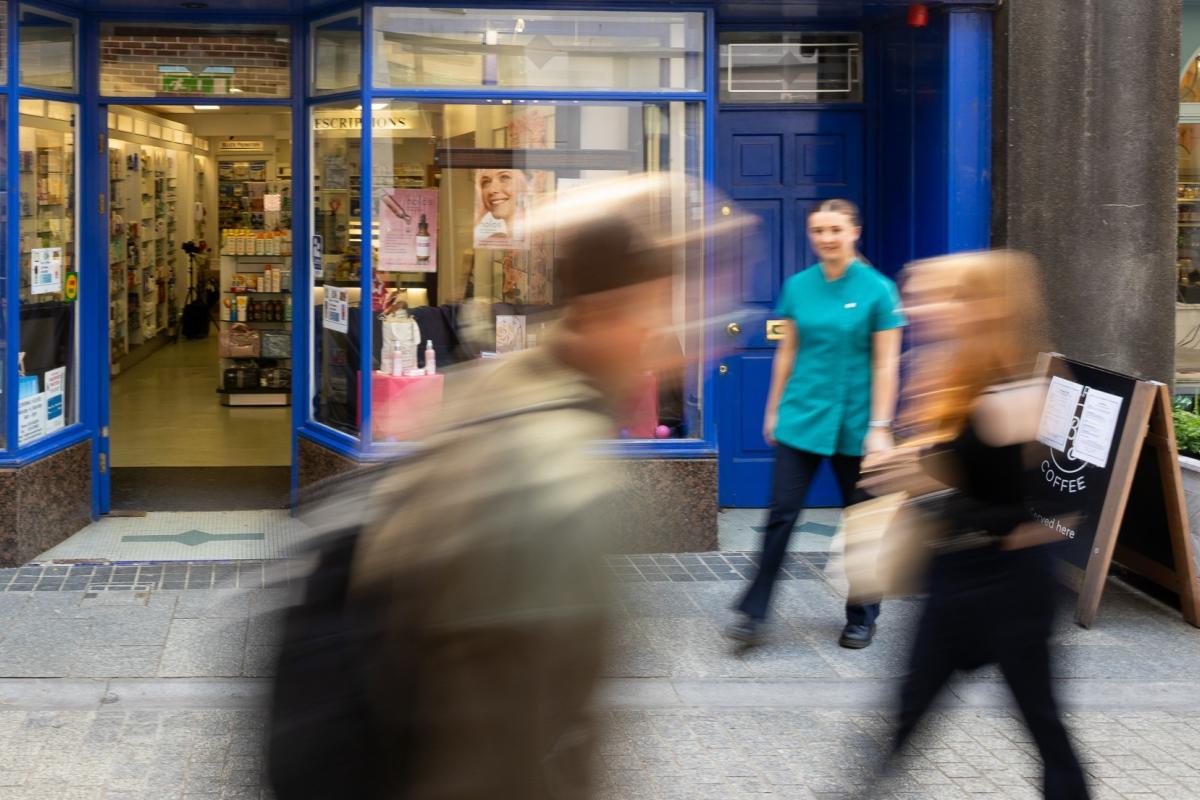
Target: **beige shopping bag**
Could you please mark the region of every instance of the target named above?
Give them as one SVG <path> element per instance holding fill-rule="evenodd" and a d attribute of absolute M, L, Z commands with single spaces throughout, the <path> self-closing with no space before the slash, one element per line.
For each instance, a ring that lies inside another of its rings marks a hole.
<path fill-rule="evenodd" d="M 923 511 L 926 499 L 915 500 L 906 492 L 894 492 L 849 506 L 843 513 L 840 532 L 844 548 L 842 567 L 849 587 L 848 600 L 870 602 L 880 598 L 909 596 L 923 591 L 924 576 L 930 552 L 928 543 L 934 537 L 937 525 L 936 519 Z"/>

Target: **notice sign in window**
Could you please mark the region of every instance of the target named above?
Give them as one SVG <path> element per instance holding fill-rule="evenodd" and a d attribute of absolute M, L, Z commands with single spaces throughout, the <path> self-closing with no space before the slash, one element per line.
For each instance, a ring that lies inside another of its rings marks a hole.
<path fill-rule="evenodd" d="M 324 325 L 325 329 L 339 332 L 344 334 L 348 333 L 349 303 L 349 293 L 347 289 L 327 286 L 325 290 L 324 311 Z"/>
<path fill-rule="evenodd" d="M 62 247 L 52 247 L 50 248 L 33 248 L 31 252 L 31 294 L 46 294 L 62 292 Z"/>

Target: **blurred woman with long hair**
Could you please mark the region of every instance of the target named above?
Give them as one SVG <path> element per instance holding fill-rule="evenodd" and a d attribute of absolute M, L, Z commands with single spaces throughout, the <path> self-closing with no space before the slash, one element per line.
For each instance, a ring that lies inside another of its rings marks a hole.
<path fill-rule="evenodd" d="M 937 507 L 943 532 L 934 544 L 928 577 L 928 595 L 913 644 L 909 673 L 903 685 L 893 755 L 903 747 L 954 671 L 997 663 L 1034 738 L 1044 764 L 1044 795 L 1055 800 L 1075 800 L 1088 797 L 1085 779 L 1060 716 L 1052 687 L 1050 646 L 1057 586 L 1051 546 L 1059 536 L 1033 519 L 1027 504 L 1037 481 L 1036 455 L 1029 446 L 1036 440 L 1046 383 L 1034 375 L 1045 323 L 1036 262 L 1024 253 L 998 251 L 955 255 L 911 264 L 903 285 L 906 308 L 916 341 L 914 373 L 902 422 L 914 436 L 893 458 L 916 454 L 920 470 L 907 478 L 910 490 L 946 489 Z"/>

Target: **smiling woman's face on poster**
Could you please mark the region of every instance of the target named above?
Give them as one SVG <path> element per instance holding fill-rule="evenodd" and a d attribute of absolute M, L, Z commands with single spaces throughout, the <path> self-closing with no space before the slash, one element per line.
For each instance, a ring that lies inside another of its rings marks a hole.
<path fill-rule="evenodd" d="M 527 181 L 523 171 L 512 169 L 481 169 L 476 172 L 475 226 L 474 237 L 476 247 L 509 248 L 526 248 L 528 244 L 523 229 L 527 190 Z"/>

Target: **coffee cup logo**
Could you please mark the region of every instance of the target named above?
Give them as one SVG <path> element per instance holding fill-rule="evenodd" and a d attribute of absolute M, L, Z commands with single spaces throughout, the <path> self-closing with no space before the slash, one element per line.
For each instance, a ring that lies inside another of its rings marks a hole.
<path fill-rule="evenodd" d="M 1082 411 L 1088 392 L 1087 387 L 1083 387 L 1076 405 L 1067 434 L 1065 447 L 1061 450 L 1048 445 L 1049 457 L 1041 463 L 1041 472 L 1048 485 L 1064 493 L 1073 494 L 1086 490 L 1087 486 L 1085 470 L 1089 463 L 1075 456 L 1075 443 L 1079 428 Z"/>

